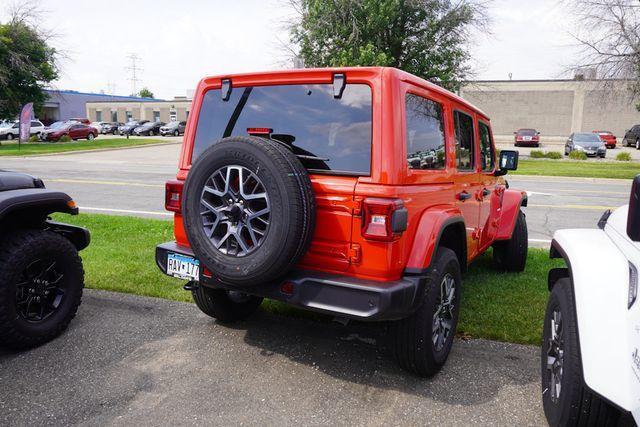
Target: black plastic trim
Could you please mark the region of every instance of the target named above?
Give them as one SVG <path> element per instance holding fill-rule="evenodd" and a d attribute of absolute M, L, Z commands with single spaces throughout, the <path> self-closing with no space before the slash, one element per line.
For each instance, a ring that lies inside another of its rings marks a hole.
<path fill-rule="evenodd" d="M 51 190 L 37 188 L 32 188 L 28 189 L 22 189 L 0 192 L 0 221 L 9 214 L 22 209 L 39 210 L 44 214 L 48 214 L 54 212 L 60 212 L 74 215 L 78 215 L 78 208 L 70 208 L 67 203 L 73 199 L 65 193 Z"/>
<path fill-rule="evenodd" d="M 396 320 L 407 317 L 417 309 L 422 301 L 421 296 L 428 281 L 428 275 L 406 276 L 396 281 L 378 281 L 358 279 L 352 277 L 305 270 L 296 270 L 276 282 L 264 283 L 257 286 L 239 288 L 215 279 L 203 276 L 201 270 L 200 285 L 208 287 L 242 291 L 249 294 L 281 301 L 302 308 L 324 313 L 366 321 Z M 168 251 L 194 257 L 193 253 L 189 248 L 177 245 L 176 242 L 167 242 L 156 247 L 156 263 L 162 272 L 166 273 L 166 261 Z M 291 293 L 284 293 L 281 286 L 286 282 L 290 283 Z"/>
<path fill-rule="evenodd" d="M 85 228 L 49 220 L 45 222 L 46 228 L 57 233 L 70 240 L 74 245 L 78 251 L 82 250 L 89 246 L 91 239 L 89 230 Z"/>

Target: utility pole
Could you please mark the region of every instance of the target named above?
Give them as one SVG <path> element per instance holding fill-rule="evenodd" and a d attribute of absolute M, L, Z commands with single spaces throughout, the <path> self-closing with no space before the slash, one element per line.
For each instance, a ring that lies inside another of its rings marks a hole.
<path fill-rule="evenodd" d="M 136 53 L 130 53 L 127 57 L 131 62 L 131 66 L 124 68 L 131 73 L 131 77 L 127 80 L 130 80 L 132 84 L 132 96 L 137 96 L 137 87 L 140 80 L 138 76 L 143 70 L 139 67 L 137 63 L 140 59 Z"/>

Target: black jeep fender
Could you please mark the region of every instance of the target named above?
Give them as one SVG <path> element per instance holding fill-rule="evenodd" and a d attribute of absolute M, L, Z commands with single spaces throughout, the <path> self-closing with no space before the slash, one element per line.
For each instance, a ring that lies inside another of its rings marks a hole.
<path fill-rule="evenodd" d="M 55 222 L 48 220 L 48 215 L 55 212 L 66 213 L 72 215 L 77 215 L 79 211 L 71 197 L 63 192 L 39 188 L 26 188 L 0 192 L 0 230 L 11 230 L 21 227 L 31 227 L 47 229 L 60 234 L 67 238 L 80 250 L 88 246 L 90 239 L 90 233 L 85 228 Z"/>

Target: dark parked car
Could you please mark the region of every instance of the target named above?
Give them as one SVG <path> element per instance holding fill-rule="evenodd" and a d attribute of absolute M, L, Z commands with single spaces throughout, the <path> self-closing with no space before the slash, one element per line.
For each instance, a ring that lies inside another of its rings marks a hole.
<path fill-rule="evenodd" d="M 69 122 L 55 128 L 51 128 L 44 131 L 40 134 L 40 138 L 44 141 L 57 141 L 64 136 L 69 136 L 72 140 L 83 139 L 92 140 L 98 136 L 97 130 L 93 127 L 83 124 L 75 122 Z"/>
<path fill-rule="evenodd" d="M 0 171 L 0 346 L 20 349 L 32 347 L 45 343 L 63 332 L 75 315 L 81 300 L 84 284 L 84 272 L 78 252 L 88 246 L 91 238 L 86 229 L 49 220 L 49 214 L 56 212 L 77 215 L 78 209 L 74 201 L 65 193 L 46 189 L 43 181 L 26 174 Z"/>
<path fill-rule="evenodd" d="M 185 131 L 186 125 L 186 121 L 172 121 L 160 128 L 160 134 L 163 136 L 171 135 L 176 136 L 183 135 Z"/>
<path fill-rule="evenodd" d="M 137 127 L 133 131 L 133 133 L 138 136 L 152 136 L 160 134 L 160 128 L 165 125 L 165 122 L 147 122 Z"/>
<path fill-rule="evenodd" d="M 103 134 L 110 134 L 117 135 L 118 133 L 118 129 L 120 126 L 124 126 L 124 123 L 120 122 L 107 122 L 102 125 L 101 132 Z"/>
<path fill-rule="evenodd" d="M 640 125 L 634 125 L 631 129 L 626 131 L 623 139 L 622 146 L 633 146 L 637 149 L 640 149 Z"/>
<path fill-rule="evenodd" d="M 597 156 L 603 158 L 606 156 L 606 148 L 605 144 L 598 134 L 592 133 L 572 133 L 569 137 L 565 145 L 565 155 L 569 155 L 573 151 L 579 151 L 583 152 L 588 156 Z"/>
<path fill-rule="evenodd" d="M 122 135 L 132 135 L 135 128 L 141 126 L 149 121 L 147 120 L 132 120 L 123 125 L 118 127 L 118 132 Z"/>

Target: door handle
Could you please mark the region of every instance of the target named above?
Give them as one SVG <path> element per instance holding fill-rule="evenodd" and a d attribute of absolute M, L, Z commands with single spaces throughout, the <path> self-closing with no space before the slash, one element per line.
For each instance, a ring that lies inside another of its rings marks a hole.
<path fill-rule="evenodd" d="M 467 191 L 463 191 L 457 195 L 457 199 L 464 202 L 472 197 Z"/>
<path fill-rule="evenodd" d="M 484 188 L 482 192 L 483 197 L 486 197 L 490 195 L 491 193 L 490 189 Z"/>

